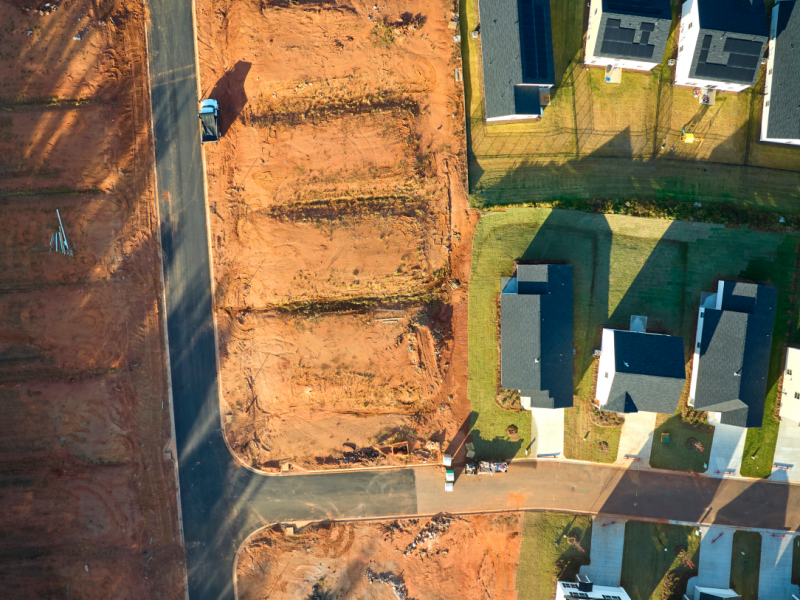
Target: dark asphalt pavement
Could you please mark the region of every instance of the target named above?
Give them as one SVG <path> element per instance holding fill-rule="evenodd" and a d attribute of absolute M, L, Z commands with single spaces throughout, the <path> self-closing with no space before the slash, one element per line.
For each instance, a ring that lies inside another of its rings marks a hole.
<path fill-rule="evenodd" d="M 543 508 L 618 514 L 641 518 L 717 521 L 735 525 L 797 529 L 800 507 L 797 488 L 767 482 L 722 481 L 682 474 L 637 473 L 608 466 L 521 462 L 506 476 L 459 478 L 455 493 L 444 493 L 443 476 L 436 469 L 377 471 L 279 477 L 262 477 L 238 465 L 222 439 L 212 313 L 211 282 L 197 101 L 198 95 L 194 54 L 194 34 L 190 0 L 150 0 L 151 22 L 148 33 L 161 237 L 165 271 L 167 318 L 182 510 L 187 556 L 189 591 L 191 600 L 233 599 L 233 563 L 237 548 L 248 535 L 265 523 L 292 519 L 349 518 L 436 513 L 441 510 L 460 511 Z"/>

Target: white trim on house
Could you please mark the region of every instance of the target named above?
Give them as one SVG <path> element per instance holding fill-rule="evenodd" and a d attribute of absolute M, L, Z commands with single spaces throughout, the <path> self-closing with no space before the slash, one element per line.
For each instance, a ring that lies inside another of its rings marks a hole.
<path fill-rule="evenodd" d="M 780 0 L 778 0 L 772 10 L 768 47 L 768 57 L 767 68 L 764 92 L 761 133 L 760 140 L 766 142 L 779 143 L 793 145 L 800 145 L 800 139 L 791 139 L 769 138 L 767 133 L 770 110 L 769 106 L 772 87 L 773 71 L 776 45 L 778 14 L 780 5 Z"/>
<path fill-rule="evenodd" d="M 596 392 L 595 396 L 601 407 L 607 403 L 615 374 L 615 351 L 614 330 L 610 329 L 602 329 L 601 353 L 598 368 Z"/>
<path fill-rule="evenodd" d="M 660 61 L 656 62 L 595 56 L 596 45 L 599 35 L 599 30 L 603 15 L 602 0 L 591 0 L 590 14 L 587 32 L 584 63 L 587 65 L 598 66 L 613 66 L 622 69 L 645 71 L 650 71 L 660 64 Z"/>
<path fill-rule="evenodd" d="M 796 423 L 800 424 L 800 349 L 796 348 L 787 348 L 786 361 L 783 377 L 781 400 L 781 404 L 779 414 L 782 419 L 787 419 Z"/>
<path fill-rule="evenodd" d="M 720 90 L 734 92 L 740 92 L 752 86 L 746 84 L 740 84 L 727 82 L 708 80 L 690 76 L 691 67 L 700 31 L 700 24 L 698 4 L 698 0 L 686 0 L 682 6 L 678 51 L 675 74 L 675 85 L 691 86 L 696 88 L 711 87 Z"/>
<path fill-rule="evenodd" d="M 608 597 L 617 597 L 621 600 L 632 600 L 623 587 L 616 587 L 593 585 L 591 592 L 583 592 L 584 596 L 580 597 L 595 600 L 601 600 Z M 578 584 L 569 582 L 558 582 L 556 594 L 556 600 L 567 600 L 566 594 L 578 592 Z"/>
<path fill-rule="evenodd" d="M 693 350 L 692 374 L 688 401 L 687 402 L 689 406 L 693 407 L 698 375 L 700 355 L 699 352 L 702 338 L 704 319 L 704 312 L 706 308 L 712 308 L 717 310 L 721 310 L 724 283 L 721 279 L 718 283 L 717 293 L 709 295 L 699 309 L 698 314 L 698 321 L 695 345 Z"/>

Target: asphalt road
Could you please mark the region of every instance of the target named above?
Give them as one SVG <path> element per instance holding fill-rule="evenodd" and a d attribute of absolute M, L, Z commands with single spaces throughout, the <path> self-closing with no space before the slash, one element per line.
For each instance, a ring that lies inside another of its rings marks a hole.
<path fill-rule="evenodd" d="M 609 466 L 530 461 L 513 464 L 508 475 L 459 477 L 455 493 L 444 493 L 443 475 L 435 468 L 276 477 L 260 476 L 238 465 L 222 439 L 212 313 L 211 282 L 197 102 L 198 95 L 194 55 L 191 3 L 187 0 L 150 0 L 151 22 L 148 32 L 161 236 L 164 260 L 167 319 L 179 469 L 190 599 L 233 599 L 233 564 L 237 548 L 248 535 L 264 524 L 277 521 L 334 518 L 350 518 L 516 509 L 554 509 L 588 513 L 604 513 L 643 519 L 669 519 L 796 531 L 800 525 L 800 488 L 780 483 L 721 480 L 676 473 L 641 472 Z"/>

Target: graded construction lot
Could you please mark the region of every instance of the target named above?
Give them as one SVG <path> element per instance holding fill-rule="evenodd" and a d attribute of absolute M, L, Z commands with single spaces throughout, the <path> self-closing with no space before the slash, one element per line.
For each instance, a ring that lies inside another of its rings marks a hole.
<path fill-rule="evenodd" d="M 454 6 L 448 1 L 426 0 L 411 3 L 239 3 L 202 1 L 197 5 L 202 93 L 221 102 L 221 143 L 205 147 L 223 391 L 222 411 L 228 443 L 248 465 L 272 470 L 289 461 L 305 468 L 330 468 L 347 464 L 394 464 L 435 459 L 440 443 L 446 448 L 467 418 L 465 292 L 453 278 L 468 270 L 470 231 L 464 187 L 462 90 L 454 75 L 459 56 L 450 27 Z M 382 453 L 354 454 L 350 451 L 372 446 L 390 449 Z"/>
<path fill-rule="evenodd" d="M 602 69 L 582 65 L 586 4 L 578 0 L 551 2 L 555 79 L 551 104 L 545 107 L 542 118 L 531 122 L 488 124 L 483 120 L 480 40 L 468 35 L 477 25 L 477 0 L 461 4 L 461 35 L 467 112 L 469 116 L 468 145 L 471 201 L 477 206 L 585 199 L 665 199 L 706 202 L 721 201 L 795 212 L 800 211 L 796 179 L 800 166 L 800 149 L 759 142 L 765 71 L 763 67 L 756 85 L 741 93 L 717 94 L 715 106 L 701 106 L 690 88 L 672 86 L 675 70 L 666 63 L 675 56 L 678 31 L 674 20 L 663 63 L 650 72 L 624 72 L 620 84 L 605 84 Z M 683 128 L 697 136 L 701 143 L 683 144 L 680 139 Z"/>
<path fill-rule="evenodd" d="M 178 530 L 174 464 L 164 452 L 171 435 L 159 295 L 160 291 L 147 85 L 145 76 L 144 11 L 139 2 L 111 2 L 88 4 L 57 2 L 26 10 L 24 4 L 4 3 L 0 9 L 3 26 L 0 36 L 0 216 L 5 224 L 0 272 L 0 411 L 4 414 L 0 426 L 0 578 L 3 598 L 176 598 L 182 593 L 184 557 Z M 51 241 L 59 226 L 58 209 L 72 255 L 61 254 Z"/>
<path fill-rule="evenodd" d="M 778 286 L 778 302 L 763 427 L 749 430 L 744 455 L 756 457 L 742 465 L 746 475 L 765 477 L 770 475 L 778 422 L 774 413 L 784 345 L 797 340 L 797 320 L 795 295 L 798 236 L 788 233 L 767 233 L 717 225 L 545 209 L 517 208 L 507 211 L 486 213 L 475 231 L 469 298 L 469 393 L 473 411 L 472 434 L 478 450 L 506 457 L 520 456 L 530 441 L 522 432 L 530 431 L 530 413 L 505 409 L 499 403 L 497 320 L 501 276 L 511 276 L 515 260 L 568 261 L 573 267 L 575 354 L 575 407 L 566 410 L 565 455 L 569 458 L 611 462 L 616 460 L 620 428 L 597 422 L 591 404 L 594 398 L 596 361 L 591 352 L 600 346 L 601 327 L 628 328 L 631 315 L 647 315 L 648 331 L 683 336 L 687 367 L 690 363 L 701 291 L 712 291 L 718 278 L 740 278 Z M 677 456 L 675 467 L 693 471 L 696 451 L 682 447 L 691 457 Z M 506 432 L 510 425 L 516 425 L 520 437 L 514 441 Z M 659 467 L 672 468 L 662 462 Z"/>
<path fill-rule="evenodd" d="M 411 519 L 373 523 L 322 523 L 288 531 L 278 526 L 260 531 L 240 550 L 236 574 L 240 600 L 247 600 L 269 596 L 276 599 L 355 597 L 375 600 L 402 597 L 425 599 L 534 598 L 548 599 L 555 596 L 555 583 L 558 579 L 573 581 L 580 565 L 588 564 L 591 547 L 591 518 L 561 514 L 515 512 L 463 517 L 438 516 L 431 519 Z"/>

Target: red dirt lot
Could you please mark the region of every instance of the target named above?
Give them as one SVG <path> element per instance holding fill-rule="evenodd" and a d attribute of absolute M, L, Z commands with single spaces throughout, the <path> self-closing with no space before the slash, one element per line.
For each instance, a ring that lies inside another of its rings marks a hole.
<path fill-rule="evenodd" d="M 147 84 L 145 79 L 144 12 L 139 3 L 120 0 L 90 3 L 66 0 L 45 6 L 20 2 L 0 4 L 0 174 L 0 219 L 4 223 L 0 261 L 0 459 L 0 578 L 3 598 L 177 598 L 183 593 L 183 556 L 178 529 L 174 465 L 166 451 L 171 436 L 160 295 Z M 73 256 L 65 256 L 51 247 L 52 234 L 59 229 L 58 208 Z"/>
<path fill-rule="evenodd" d="M 278 526 L 264 530 L 252 538 L 239 553 L 236 574 L 240 600 L 252 600 L 268 597 L 275 600 L 294 600 L 298 598 L 357 598 L 367 600 L 388 600 L 402 597 L 394 591 L 403 586 L 408 598 L 432 600 L 503 598 L 516 598 L 516 569 L 519 559 L 522 519 L 517 513 L 454 518 L 416 519 L 377 523 L 329 523 L 308 525 L 296 531 L 288 531 Z M 435 536 L 421 540 L 412 550 L 410 546 L 420 533 L 435 528 Z"/>
<path fill-rule="evenodd" d="M 450 26 L 455 6 L 450 0 L 376 3 L 355 0 L 288 3 L 200 0 L 197 5 L 201 79 L 204 96 L 220 101 L 222 140 L 204 147 L 209 194 L 226 438 L 245 464 L 271 471 L 288 462 L 306 468 L 436 461 L 439 449 L 459 444 L 470 414 L 466 391 L 466 293 L 472 225 L 465 189 L 463 90 L 454 78 L 461 59 Z M 383 451 L 353 458 L 351 450 L 366 447 Z M 388 445 L 408 443 L 400 455 Z"/>

